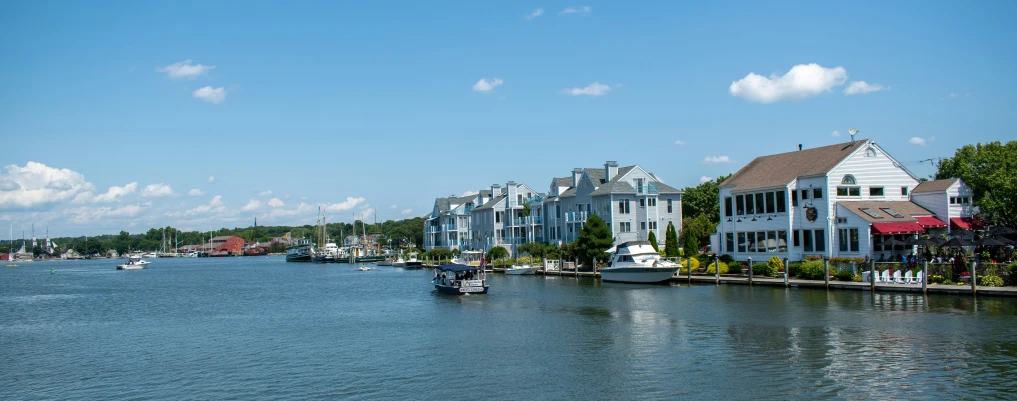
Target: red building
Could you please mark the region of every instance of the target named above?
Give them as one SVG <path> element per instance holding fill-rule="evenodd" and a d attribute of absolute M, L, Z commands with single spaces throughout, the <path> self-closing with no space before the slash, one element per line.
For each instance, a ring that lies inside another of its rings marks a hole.
<path fill-rule="evenodd" d="M 218 236 L 211 239 L 212 254 L 222 254 L 241 255 L 244 247 L 245 242 L 243 238 L 236 236 Z"/>

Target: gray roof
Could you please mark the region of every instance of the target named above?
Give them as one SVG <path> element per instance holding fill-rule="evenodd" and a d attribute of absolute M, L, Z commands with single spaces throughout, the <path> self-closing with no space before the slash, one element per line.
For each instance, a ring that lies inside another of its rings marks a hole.
<path fill-rule="evenodd" d="M 576 194 L 576 188 L 572 187 L 574 188 L 570 188 L 563 192 L 559 195 L 559 198 L 574 197 Z"/>
<path fill-rule="evenodd" d="M 660 194 L 682 194 L 683 191 L 665 184 L 660 182 L 656 182 L 650 185 L 656 185 Z"/>
<path fill-rule="evenodd" d="M 559 177 L 553 178 L 553 181 L 554 185 L 561 187 L 571 187 L 572 185 L 572 178 L 573 177 L 570 176 L 566 177 Z"/>
<path fill-rule="evenodd" d="M 507 197 L 507 195 L 499 195 L 481 206 L 477 207 L 472 210 L 476 211 L 480 211 L 484 210 L 493 209 L 496 204 Z"/>
<path fill-rule="evenodd" d="M 590 194 L 591 197 L 612 194 L 635 194 L 636 190 L 626 181 L 612 181 L 602 185 Z"/>
<path fill-rule="evenodd" d="M 479 196 L 483 198 L 486 198 L 491 195 L 491 190 L 482 190 L 479 192 Z"/>
<path fill-rule="evenodd" d="M 913 216 L 929 216 L 934 214 L 932 212 L 913 202 L 909 201 L 841 201 L 836 203 L 870 223 L 895 222 L 913 222 L 918 220 Z M 880 209 L 883 208 L 889 208 L 903 216 L 898 218 L 892 216 L 887 212 Z M 881 218 L 875 218 L 859 209 L 867 208 L 881 216 Z"/>
<path fill-rule="evenodd" d="M 951 179 L 946 179 L 922 182 L 912 190 L 912 193 L 920 193 L 943 192 L 959 180 L 959 178 L 949 178 Z"/>
<path fill-rule="evenodd" d="M 605 183 L 605 172 L 603 168 L 585 168 L 584 171 L 591 178 L 595 185 L 599 185 Z"/>
<path fill-rule="evenodd" d="M 824 175 L 853 152 L 869 143 L 869 139 L 856 141 L 772 155 L 758 157 L 738 171 L 731 177 L 724 181 L 720 186 L 737 191 L 783 186 L 787 185 L 798 177 Z"/>

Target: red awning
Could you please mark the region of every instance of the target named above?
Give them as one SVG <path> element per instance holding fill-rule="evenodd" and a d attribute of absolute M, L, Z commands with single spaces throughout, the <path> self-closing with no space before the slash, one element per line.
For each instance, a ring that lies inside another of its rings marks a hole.
<path fill-rule="evenodd" d="M 904 234 L 925 233 L 924 228 L 916 222 L 888 222 L 886 223 L 872 223 L 871 230 L 873 234 L 891 235 Z"/>
<path fill-rule="evenodd" d="M 947 227 L 946 223 L 935 217 L 929 216 L 925 217 L 916 217 L 919 225 L 926 229 L 941 228 Z"/>
<path fill-rule="evenodd" d="M 969 230 L 978 229 L 982 228 L 986 226 L 988 222 L 984 219 L 979 218 L 975 217 L 962 217 L 960 218 L 950 218 L 952 228 L 957 228 L 965 230 Z"/>

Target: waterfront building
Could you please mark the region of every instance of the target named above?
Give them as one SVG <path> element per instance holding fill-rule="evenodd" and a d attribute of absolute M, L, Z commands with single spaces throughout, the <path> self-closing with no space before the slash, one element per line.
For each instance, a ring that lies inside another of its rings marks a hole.
<path fill-rule="evenodd" d="M 972 221 L 970 207 L 964 208 L 964 196 L 970 205 L 970 189 L 959 180 L 934 181 L 920 185 L 920 180 L 871 139 L 850 142 L 809 149 L 758 157 L 721 184 L 719 188 L 720 218 L 716 234 L 711 238 L 712 249 L 741 261 L 750 257 L 760 262 L 776 256 L 799 260 L 809 256 L 832 257 L 878 257 L 881 253 L 888 257 L 912 252 L 912 248 L 881 246 L 892 237 L 902 240 L 917 234 L 937 234 L 950 230 L 946 223 L 955 215 L 959 224 Z M 961 204 L 948 205 L 951 199 Z"/>
<path fill-rule="evenodd" d="M 484 194 L 474 194 L 476 195 L 457 196 L 453 195 L 435 200 L 431 213 L 425 217 L 424 232 L 424 245 L 425 251 L 441 248 L 452 250 L 458 249 L 462 250 L 470 248 L 471 211 L 478 205 L 479 200 Z"/>
<path fill-rule="evenodd" d="M 490 189 L 478 194 L 479 204 L 471 210 L 470 217 L 471 229 L 467 230 L 470 240 L 470 248 L 488 250 L 495 246 L 502 246 L 512 253 L 517 245 L 530 242 L 543 242 L 542 218 L 540 206 L 544 196 L 525 184 L 508 181 L 503 189 L 499 184 L 492 185 Z"/>
<path fill-rule="evenodd" d="M 242 254 L 245 242 L 244 239 L 238 236 L 216 236 L 211 239 L 209 246 L 212 254 L 219 254 L 240 255 Z"/>

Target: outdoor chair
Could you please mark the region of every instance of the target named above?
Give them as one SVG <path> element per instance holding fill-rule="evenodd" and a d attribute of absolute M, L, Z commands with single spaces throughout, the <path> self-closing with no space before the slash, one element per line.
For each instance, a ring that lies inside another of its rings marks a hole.
<path fill-rule="evenodd" d="M 890 277 L 889 270 L 884 270 L 877 281 L 877 283 L 890 283 Z"/>
<path fill-rule="evenodd" d="M 922 271 L 918 271 L 916 277 L 916 284 L 922 284 L 924 276 L 924 272 Z"/>
<path fill-rule="evenodd" d="M 893 272 L 893 283 L 898 284 L 903 284 L 905 283 L 902 277 L 900 270 L 898 270 Z"/>
<path fill-rule="evenodd" d="M 909 270 L 904 275 L 904 283 L 907 284 L 915 284 L 915 281 L 913 277 L 913 273 Z"/>

